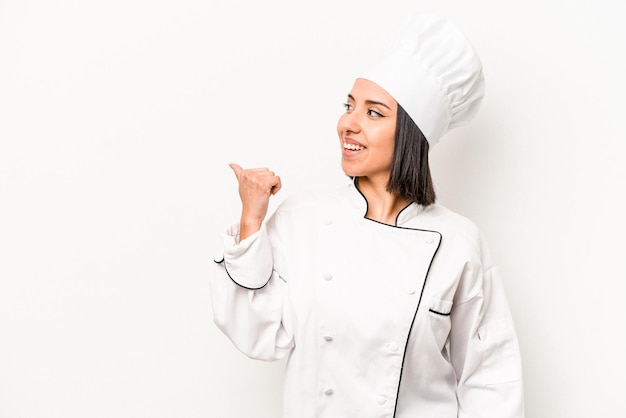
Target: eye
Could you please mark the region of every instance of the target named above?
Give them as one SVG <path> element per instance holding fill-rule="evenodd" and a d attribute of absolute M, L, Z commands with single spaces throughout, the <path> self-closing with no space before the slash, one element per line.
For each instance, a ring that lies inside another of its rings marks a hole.
<path fill-rule="evenodd" d="M 344 103 L 343 106 L 346 112 L 351 111 L 353 109 L 352 105 L 348 103 Z"/>
<path fill-rule="evenodd" d="M 369 109 L 367 113 L 369 116 L 374 117 L 382 117 L 384 116 L 380 113 L 375 111 L 376 110 L 370 109 Z"/>

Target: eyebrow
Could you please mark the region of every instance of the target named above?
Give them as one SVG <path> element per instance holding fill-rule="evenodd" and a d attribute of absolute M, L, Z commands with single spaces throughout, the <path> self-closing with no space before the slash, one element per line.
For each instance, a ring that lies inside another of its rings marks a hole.
<path fill-rule="evenodd" d="M 389 106 L 382 102 L 370 100 L 366 100 L 365 103 L 368 105 L 380 105 L 390 110 L 392 109 Z M 354 101 L 356 101 L 354 97 L 350 94 L 348 94 L 347 97 Z"/>

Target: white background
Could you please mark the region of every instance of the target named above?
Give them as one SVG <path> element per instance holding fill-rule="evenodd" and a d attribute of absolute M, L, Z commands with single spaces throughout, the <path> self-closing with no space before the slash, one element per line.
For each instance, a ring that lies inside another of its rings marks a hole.
<path fill-rule="evenodd" d="M 626 417 L 624 315 L 625 162 L 626 32 L 619 0 L 529 0 L 522 2 L 495 0 L 370 1 L 138 0 L 79 1 L 0 0 L 0 418 L 146 418 L 275 418 L 280 415 L 282 363 L 266 363 L 245 359 L 213 325 L 207 283 L 222 229 L 239 215 L 236 182 L 226 163 L 272 167 L 283 178 L 284 188 L 272 204 L 296 189 L 343 182 L 334 125 L 355 74 L 383 48 L 406 15 L 424 9 L 452 17 L 474 43 L 483 60 L 488 89 L 481 111 L 471 125 L 452 131 L 430 153 L 440 202 L 478 223 L 503 274 L 523 353 L 528 418 Z"/>

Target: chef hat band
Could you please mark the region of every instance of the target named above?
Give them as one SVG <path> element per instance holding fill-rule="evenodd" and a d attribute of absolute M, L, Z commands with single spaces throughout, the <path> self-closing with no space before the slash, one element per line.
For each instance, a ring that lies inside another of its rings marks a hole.
<path fill-rule="evenodd" d="M 376 63 L 358 77 L 372 81 L 389 93 L 399 103 L 421 130 L 432 148 L 448 130 L 462 125 L 470 121 L 479 109 L 484 93 L 484 78 L 480 59 L 473 47 L 460 30 L 450 21 L 431 13 L 422 13 L 412 16 L 399 32 L 395 39 Z"/>

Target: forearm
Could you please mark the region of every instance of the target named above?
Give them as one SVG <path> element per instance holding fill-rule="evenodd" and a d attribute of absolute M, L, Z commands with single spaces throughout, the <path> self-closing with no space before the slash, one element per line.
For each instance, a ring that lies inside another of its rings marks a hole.
<path fill-rule="evenodd" d="M 250 357 L 265 360 L 276 360 L 283 357 L 293 345 L 291 334 L 285 324 L 284 300 L 286 292 L 286 283 L 273 268 L 271 248 L 266 231 L 262 229 L 245 240 L 237 239 L 239 235 L 238 225 L 233 225 L 224 237 L 224 257 L 216 262 L 214 273 L 210 280 L 211 299 L 214 321 L 240 351 Z"/>
<path fill-rule="evenodd" d="M 459 404 L 459 418 L 524 418 L 524 403 L 521 358 L 515 329 L 501 282 L 497 273 L 497 269 L 493 268 L 483 273 L 482 292 L 470 300 L 456 306 L 452 316 L 451 348 L 452 358 L 458 377 L 457 397 Z"/>

